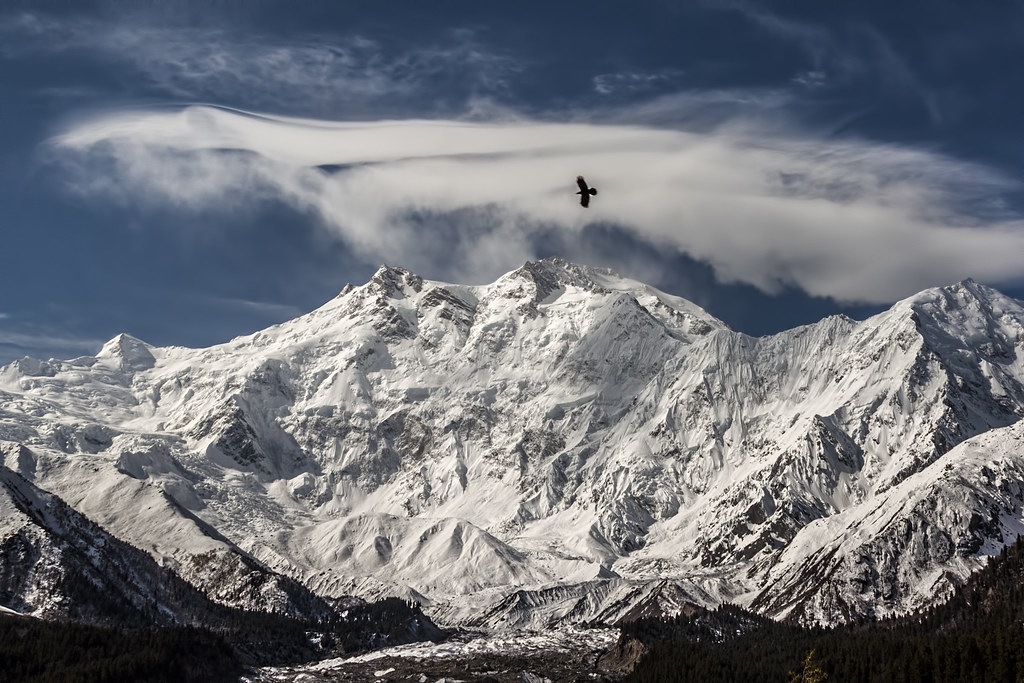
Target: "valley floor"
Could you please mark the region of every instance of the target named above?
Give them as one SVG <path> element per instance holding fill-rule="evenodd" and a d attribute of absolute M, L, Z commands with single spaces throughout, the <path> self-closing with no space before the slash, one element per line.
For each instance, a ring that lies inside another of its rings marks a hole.
<path fill-rule="evenodd" d="M 355 681 L 412 681 L 433 683 L 442 680 L 530 683 L 616 680 L 607 673 L 598 670 L 597 661 L 600 655 L 615 645 L 619 635 L 618 629 L 598 628 L 592 629 L 563 628 L 542 632 L 507 632 L 498 634 L 458 633 L 442 643 L 418 643 L 379 650 L 355 657 L 332 659 L 300 666 L 263 668 L 245 680 L 253 683 Z"/>

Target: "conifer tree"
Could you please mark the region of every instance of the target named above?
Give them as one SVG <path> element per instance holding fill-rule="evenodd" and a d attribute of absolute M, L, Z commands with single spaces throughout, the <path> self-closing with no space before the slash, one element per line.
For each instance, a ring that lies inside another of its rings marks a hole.
<path fill-rule="evenodd" d="M 822 667 L 819 659 L 816 650 L 812 649 L 806 656 L 803 663 L 802 671 L 798 673 L 792 673 L 788 683 L 824 683 L 829 677 Z"/>

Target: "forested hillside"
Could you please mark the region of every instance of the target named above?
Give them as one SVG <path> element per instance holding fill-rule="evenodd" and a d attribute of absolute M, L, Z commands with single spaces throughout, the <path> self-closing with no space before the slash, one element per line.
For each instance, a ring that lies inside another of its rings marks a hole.
<path fill-rule="evenodd" d="M 964 585 L 947 603 L 914 616 L 829 629 L 804 629 L 791 624 L 771 622 L 732 606 L 668 620 L 642 620 L 625 626 L 620 646 L 634 638 L 650 649 L 626 680 L 635 683 L 675 681 L 871 681 L 899 683 L 1012 683 L 1024 679 L 1024 544 L 1019 538 Z"/>
<path fill-rule="evenodd" d="M 126 680 L 160 682 L 235 680 L 246 670 L 254 666 L 296 664 L 324 657 L 428 638 L 440 638 L 443 634 L 415 607 L 395 598 L 369 604 L 352 604 L 344 616 L 316 622 L 279 615 L 226 609 L 218 628 L 170 627 L 126 628 L 51 621 L 0 613 L 0 679 L 6 681 L 89 683 Z"/>

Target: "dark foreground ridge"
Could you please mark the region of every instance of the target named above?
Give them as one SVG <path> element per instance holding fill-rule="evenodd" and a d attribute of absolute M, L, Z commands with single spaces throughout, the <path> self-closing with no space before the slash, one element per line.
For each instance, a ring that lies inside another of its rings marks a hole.
<path fill-rule="evenodd" d="M 352 654 L 375 648 L 444 636 L 415 606 L 393 598 L 374 603 L 349 606 L 344 615 L 316 622 L 265 613 L 235 611 L 218 629 L 174 626 L 127 629 L 68 622 L 57 622 L 0 613 L 0 678 L 5 681 L 62 681 L 67 683 L 111 681 L 144 681 L 161 682 L 234 680 L 258 666 L 279 666 L 312 662 L 323 658 Z"/>
<path fill-rule="evenodd" d="M 744 682 L 797 681 L 943 683 L 1013 683 L 1024 679 L 1024 545 L 1020 538 L 962 586 L 947 603 L 912 616 L 829 629 L 807 629 L 790 624 L 773 622 L 730 605 L 689 618 L 638 621 L 624 626 L 617 649 L 649 650 L 626 679 L 629 683 L 700 681 Z"/>
<path fill-rule="evenodd" d="M 55 622 L 4 614 L 0 618 L 0 668 L 6 681 L 85 683 L 120 680 L 164 682 L 219 681 L 237 680 L 246 668 L 224 638 L 208 630 L 186 627 L 169 627 L 130 631 L 75 623 Z"/>

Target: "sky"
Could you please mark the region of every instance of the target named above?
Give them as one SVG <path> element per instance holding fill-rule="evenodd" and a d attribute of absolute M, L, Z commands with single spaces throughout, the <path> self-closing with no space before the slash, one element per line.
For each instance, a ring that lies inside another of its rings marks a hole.
<path fill-rule="evenodd" d="M 905 2 L 745 2 L 737 0 L 560 3 L 457 0 L 365 2 L 8 1 L 0 11 L 0 364 L 25 356 L 67 358 L 96 353 L 103 342 L 124 331 L 155 345 L 209 346 L 303 314 L 332 298 L 348 283 L 363 284 L 382 263 L 404 267 L 430 279 L 482 285 L 530 260 L 552 256 L 609 268 L 693 301 L 741 332 L 763 336 L 839 313 L 861 319 L 923 289 L 971 278 L 1024 299 L 1024 6 L 1019 3 Z M 581 208 L 574 193 L 578 173 L 600 190 L 588 209 Z"/>

